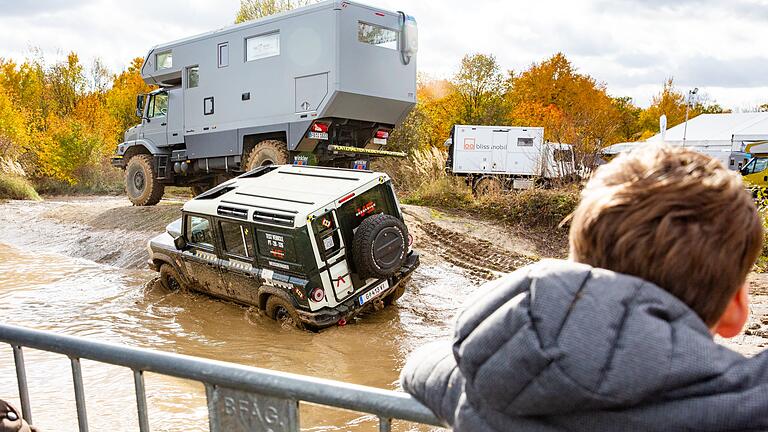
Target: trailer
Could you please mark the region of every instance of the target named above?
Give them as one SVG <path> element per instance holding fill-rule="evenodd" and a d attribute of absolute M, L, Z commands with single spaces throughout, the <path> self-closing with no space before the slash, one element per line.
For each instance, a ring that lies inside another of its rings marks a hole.
<path fill-rule="evenodd" d="M 414 19 L 402 12 L 392 12 L 348 1 L 331 0 L 156 46 L 146 56 L 140 73 L 146 83 L 159 86 L 157 90 L 137 98 L 137 114 L 142 122 L 126 131 L 124 141 L 118 145 L 112 164 L 126 170 L 126 190 L 134 205 L 151 205 L 158 202 L 166 185 L 192 186 L 198 193 L 236 175 L 262 165 L 275 164 L 319 165 L 366 168 L 371 157 L 401 155 L 385 150 L 390 131 L 404 119 L 416 103 L 416 73 L 417 27 Z"/>
<path fill-rule="evenodd" d="M 544 142 L 544 128 L 538 127 L 486 126 L 472 125 L 456 125 L 452 128 L 451 137 L 445 142 L 448 148 L 447 171 L 453 175 L 465 177 L 476 193 L 481 194 L 494 190 L 531 188 L 537 181 L 545 185 L 558 178 L 572 177 L 576 171 L 572 146 L 567 144 Z"/>

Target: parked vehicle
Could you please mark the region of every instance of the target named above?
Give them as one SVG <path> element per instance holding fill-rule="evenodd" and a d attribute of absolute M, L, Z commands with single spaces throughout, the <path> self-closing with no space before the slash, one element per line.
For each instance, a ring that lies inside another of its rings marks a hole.
<path fill-rule="evenodd" d="M 419 255 L 410 248 L 410 237 L 390 180 L 386 174 L 364 170 L 303 166 L 271 165 L 260 167 L 218 186 L 187 202 L 182 208 L 182 218 L 170 224 L 167 231 L 149 241 L 150 267 L 160 272 L 161 282 L 169 289 L 187 288 L 256 307 L 275 320 L 290 320 L 299 327 L 317 329 L 345 322 L 366 308 L 391 304 L 405 292 L 405 282 L 419 264 Z"/>
<path fill-rule="evenodd" d="M 768 141 L 756 141 L 756 142 L 746 145 L 745 150 L 747 154 L 751 157 L 740 170 L 744 181 L 756 191 L 768 189 Z"/>
<path fill-rule="evenodd" d="M 447 171 L 453 175 L 465 177 L 476 193 L 481 194 L 497 190 L 531 188 L 536 180 L 545 184 L 554 179 L 574 175 L 575 169 L 574 157 L 571 145 L 564 144 L 544 142 L 544 129 L 539 127 L 482 126 L 475 125 L 456 125 L 452 128 L 451 137 L 444 143 L 448 148 Z"/>
<path fill-rule="evenodd" d="M 198 193 L 236 175 L 259 166 L 273 164 L 321 165 L 366 168 L 370 157 L 400 155 L 386 150 L 387 139 L 391 130 L 405 118 L 416 102 L 416 74 L 417 26 L 413 18 L 401 12 L 392 12 L 348 1 L 331 0 L 188 38 L 159 45 L 149 50 L 141 70 L 144 82 L 161 87 L 148 94 L 138 96 L 136 109 L 142 123 L 127 130 L 124 141 L 117 146 L 113 164 L 126 170 L 126 188 L 129 199 L 136 205 L 154 205 L 161 199 L 165 185 L 190 186 Z"/>

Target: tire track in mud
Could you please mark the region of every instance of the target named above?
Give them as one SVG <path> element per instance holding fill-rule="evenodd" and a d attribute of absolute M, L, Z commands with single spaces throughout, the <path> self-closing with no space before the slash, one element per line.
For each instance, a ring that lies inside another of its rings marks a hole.
<path fill-rule="evenodd" d="M 413 218 L 416 222 L 414 227 L 424 233 L 429 240 L 421 242 L 423 248 L 430 249 L 446 261 L 465 270 L 473 279 L 482 281 L 495 279 L 504 273 L 508 273 L 537 260 L 525 255 L 517 254 L 490 241 L 476 238 L 472 236 L 444 228 L 433 222 L 424 221 L 420 216 L 406 210 L 405 213 Z"/>

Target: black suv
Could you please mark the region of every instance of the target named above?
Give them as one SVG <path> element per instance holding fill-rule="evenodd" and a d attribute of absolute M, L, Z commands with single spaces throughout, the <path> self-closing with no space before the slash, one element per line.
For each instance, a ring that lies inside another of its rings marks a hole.
<path fill-rule="evenodd" d="M 419 264 L 418 254 L 410 249 L 411 240 L 389 177 L 385 174 L 370 171 L 302 166 L 266 166 L 257 168 L 198 196 L 183 206 L 182 218 L 170 224 L 167 231 L 149 241 L 150 266 L 160 273 L 162 284 L 170 289 L 187 288 L 259 308 L 276 321 L 292 321 L 298 327 L 317 329 L 345 322 L 361 311 L 375 304 L 388 305 L 404 294 L 404 283 Z"/>

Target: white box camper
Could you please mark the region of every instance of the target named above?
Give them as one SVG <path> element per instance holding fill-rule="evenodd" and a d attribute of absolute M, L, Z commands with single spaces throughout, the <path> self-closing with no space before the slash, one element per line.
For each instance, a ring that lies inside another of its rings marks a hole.
<path fill-rule="evenodd" d="M 455 125 L 448 143 L 449 155 L 447 163 L 447 170 L 457 176 L 465 176 L 475 189 L 489 187 L 512 188 L 526 188 L 532 186 L 535 178 L 550 180 L 574 174 L 574 158 L 572 148 L 569 144 L 550 143 L 544 141 L 544 129 L 539 127 L 482 126 L 474 125 Z"/>

